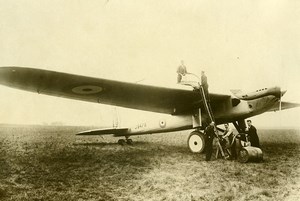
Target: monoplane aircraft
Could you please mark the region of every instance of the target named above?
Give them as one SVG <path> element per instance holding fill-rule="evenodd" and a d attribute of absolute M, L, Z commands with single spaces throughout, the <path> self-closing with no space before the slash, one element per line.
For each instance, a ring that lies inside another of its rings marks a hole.
<path fill-rule="evenodd" d="M 191 151 L 197 153 L 203 151 L 205 146 L 204 135 L 202 131 L 211 120 L 210 113 L 206 111 L 207 102 L 202 94 L 195 86 L 195 82 L 185 84 L 194 87 L 176 87 L 170 88 L 123 82 L 105 79 L 82 76 L 46 70 L 21 67 L 0 67 L 0 84 L 11 87 L 36 93 L 73 99 L 103 104 L 113 105 L 122 107 L 167 114 L 155 121 L 154 120 L 136 123 L 133 127 L 115 127 L 104 129 L 100 129 L 85 131 L 78 134 L 81 135 L 104 135 L 111 134 L 117 137 L 125 137 L 125 139 L 119 139 L 119 144 L 128 143 L 133 143 L 129 137 L 135 135 L 170 132 L 191 129 L 195 130 L 188 136 L 188 145 Z M 233 123 L 237 130 L 241 133 L 245 128 L 245 119 L 257 115 L 270 111 L 282 110 L 300 106 L 300 104 L 285 102 L 281 102 L 281 98 L 286 91 L 282 91 L 280 87 L 265 87 L 249 93 L 238 90 L 232 90 L 233 95 L 229 95 L 209 93 L 209 106 L 214 119 L 217 125 L 229 122 Z"/>

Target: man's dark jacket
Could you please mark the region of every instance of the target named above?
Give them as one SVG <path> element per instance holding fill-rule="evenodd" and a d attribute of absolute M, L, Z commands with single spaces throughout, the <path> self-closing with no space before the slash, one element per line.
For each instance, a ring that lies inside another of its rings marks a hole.
<path fill-rule="evenodd" d="M 259 143 L 259 139 L 257 133 L 257 131 L 255 127 L 251 125 L 251 127 L 249 127 L 248 132 L 247 132 L 250 139 L 251 145 L 251 146 L 256 147 L 260 147 Z"/>

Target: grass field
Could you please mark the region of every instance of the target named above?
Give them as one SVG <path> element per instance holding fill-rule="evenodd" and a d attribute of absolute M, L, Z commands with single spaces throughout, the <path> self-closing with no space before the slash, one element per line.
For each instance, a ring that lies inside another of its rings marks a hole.
<path fill-rule="evenodd" d="M 135 144 L 122 146 L 115 144 L 118 139 L 109 136 L 101 137 L 75 137 L 74 133 L 86 129 L 77 127 L 47 127 L 37 126 L 9 127 L 1 126 L 0 131 L 0 200 L 153 200 L 300 200 L 300 131 L 291 129 L 273 130 L 259 130 L 262 147 L 264 154 L 264 161 L 260 163 L 254 163 L 242 164 L 235 161 L 228 161 L 221 159 L 214 159 L 209 162 L 204 161 L 204 154 L 193 154 L 188 150 L 186 141 L 189 131 L 182 132 L 131 137 Z"/>

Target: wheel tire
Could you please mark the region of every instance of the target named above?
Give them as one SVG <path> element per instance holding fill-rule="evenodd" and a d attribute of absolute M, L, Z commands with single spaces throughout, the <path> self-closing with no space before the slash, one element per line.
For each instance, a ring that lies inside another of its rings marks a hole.
<path fill-rule="evenodd" d="M 204 134 L 201 132 L 197 131 L 193 131 L 189 136 L 187 142 L 188 146 L 191 151 L 191 152 L 196 153 L 200 153 L 204 152 L 205 146 L 205 141 Z"/>
<path fill-rule="evenodd" d="M 132 145 L 133 144 L 133 140 L 131 139 L 127 139 L 126 143 L 129 145 Z"/>
<path fill-rule="evenodd" d="M 119 145 L 124 145 L 126 143 L 124 139 L 119 139 L 118 142 Z"/>

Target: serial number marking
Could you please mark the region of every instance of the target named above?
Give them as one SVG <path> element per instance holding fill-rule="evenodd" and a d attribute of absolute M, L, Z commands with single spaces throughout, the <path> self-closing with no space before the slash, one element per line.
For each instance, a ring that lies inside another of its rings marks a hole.
<path fill-rule="evenodd" d="M 135 129 L 141 129 L 147 127 L 147 124 L 145 123 L 140 123 L 136 125 Z"/>

